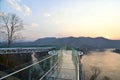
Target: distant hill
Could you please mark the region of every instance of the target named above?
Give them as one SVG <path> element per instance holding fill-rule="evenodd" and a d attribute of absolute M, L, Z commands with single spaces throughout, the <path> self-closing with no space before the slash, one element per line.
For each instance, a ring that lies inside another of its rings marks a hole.
<path fill-rule="evenodd" d="M 45 38 L 39 39 L 33 42 L 33 44 L 38 45 L 53 45 L 62 46 L 66 46 L 80 48 L 80 47 L 83 48 L 120 48 L 120 40 L 110 40 L 103 37 L 89 38 L 91 37 L 76 37 L 78 38 L 74 37 L 70 37 L 60 38 L 50 37 L 52 38 Z"/>
<path fill-rule="evenodd" d="M 65 46 L 69 47 L 84 48 L 93 49 L 100 48 L 98 49 L 102 48 L 100 49 L 107 48 L 120 48 L 120 40 L 113 40 L 107 39 L 103 37 L 98 37 L 94 38 L 88 37 L 68 37 L 60 38 L 50 37 L 48 38 L 41 38 L 36 40 L 32 42 L 24 42 L 14 43 L 13 46 L 27 46 L 25 47 L 30 46 Z"/>

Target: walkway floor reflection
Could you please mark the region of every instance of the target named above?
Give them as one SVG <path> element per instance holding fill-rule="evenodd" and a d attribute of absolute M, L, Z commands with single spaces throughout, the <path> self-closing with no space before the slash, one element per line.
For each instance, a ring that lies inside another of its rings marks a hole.
<path fill-rule="evenodd" d="M 62 66 L 60 72 L 58 76 L 58 79 L 56 80 L 76 80 L 75 67 L 72 60 L 72 51 L 63 51 L 63 61 Z"/>

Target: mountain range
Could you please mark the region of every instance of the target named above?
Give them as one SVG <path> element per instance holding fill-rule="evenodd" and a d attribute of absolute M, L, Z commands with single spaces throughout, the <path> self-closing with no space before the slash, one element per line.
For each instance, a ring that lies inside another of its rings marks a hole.
<path fill-rule="evenodd" d="M 94 38 L 88 37 L 67 37 L 61 38 L 50 37 L 46 38 L 41 38 L 36 40 L 32 42 L 23 42 L 15 43 L 12 45 L 17 46 L 65 46 L 70 47 L 83 48 L 87 48 L 91 49 L 96 48 L 120 48 L 120 40 L 113 40 L 107 39 L 103 37 L 98 37 Z"/>
<path fill-rule="evenodd" d="M 113 40 L 107 39 L 103 37 L 98 37 L 94 38 L 88 37 L 70 37 L 60 38 L 51 37 L 47 38 L 44 38 L 35 40 L 33 43 L 33 44 L 38 45 L 49 45 L 64 46 L 72 47 L 81 48 L 120 48 L 120 40 Z"/>

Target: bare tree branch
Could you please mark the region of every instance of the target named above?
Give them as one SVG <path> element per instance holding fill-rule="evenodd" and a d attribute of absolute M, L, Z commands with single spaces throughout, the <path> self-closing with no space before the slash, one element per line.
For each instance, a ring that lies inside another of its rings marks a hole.
<path fill-rule="evenodd" d="M 93 67 L 91 68 L 92 74 L 92 75 L 90 79 L 91 80 L 96 80 L 99 75 L 101 72 L 101 70 L 97 67 Z"/>
<path fill-rule="evenodd" d="M 7 43 L 9 47 L 15 38 L 16 40 L 16 36 L 14 36 L 18 33 L 17 32 L 23 29 L 23 23 L 21 19 L 17 16 L 14 14 L 8 14 L 4 16 L 2 16 L 2 28 L 5 34 L 7 34 Z"/>

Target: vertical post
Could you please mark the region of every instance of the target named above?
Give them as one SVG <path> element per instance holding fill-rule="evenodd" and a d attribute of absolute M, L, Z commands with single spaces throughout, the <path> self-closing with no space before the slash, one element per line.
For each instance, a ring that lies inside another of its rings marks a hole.
<path fill-rule="evenodd" d="M 53 63 L 53 58 L 55 57 L 51 57 L 50 60 L 50 67 L 52 67 Z"/>
<path fill-rule="evenodd" d="M 31 74 L 32 72 L 30 67 L 29 72 L 29 80 L 32 80 Z"/>
<path fill-rule="evenodd" d="M 83 80 L 82 69 L 82 67 L 81 58 L 79 54 L 79 69 L 80 75 L 79 73 L 80 80 Z"/>

